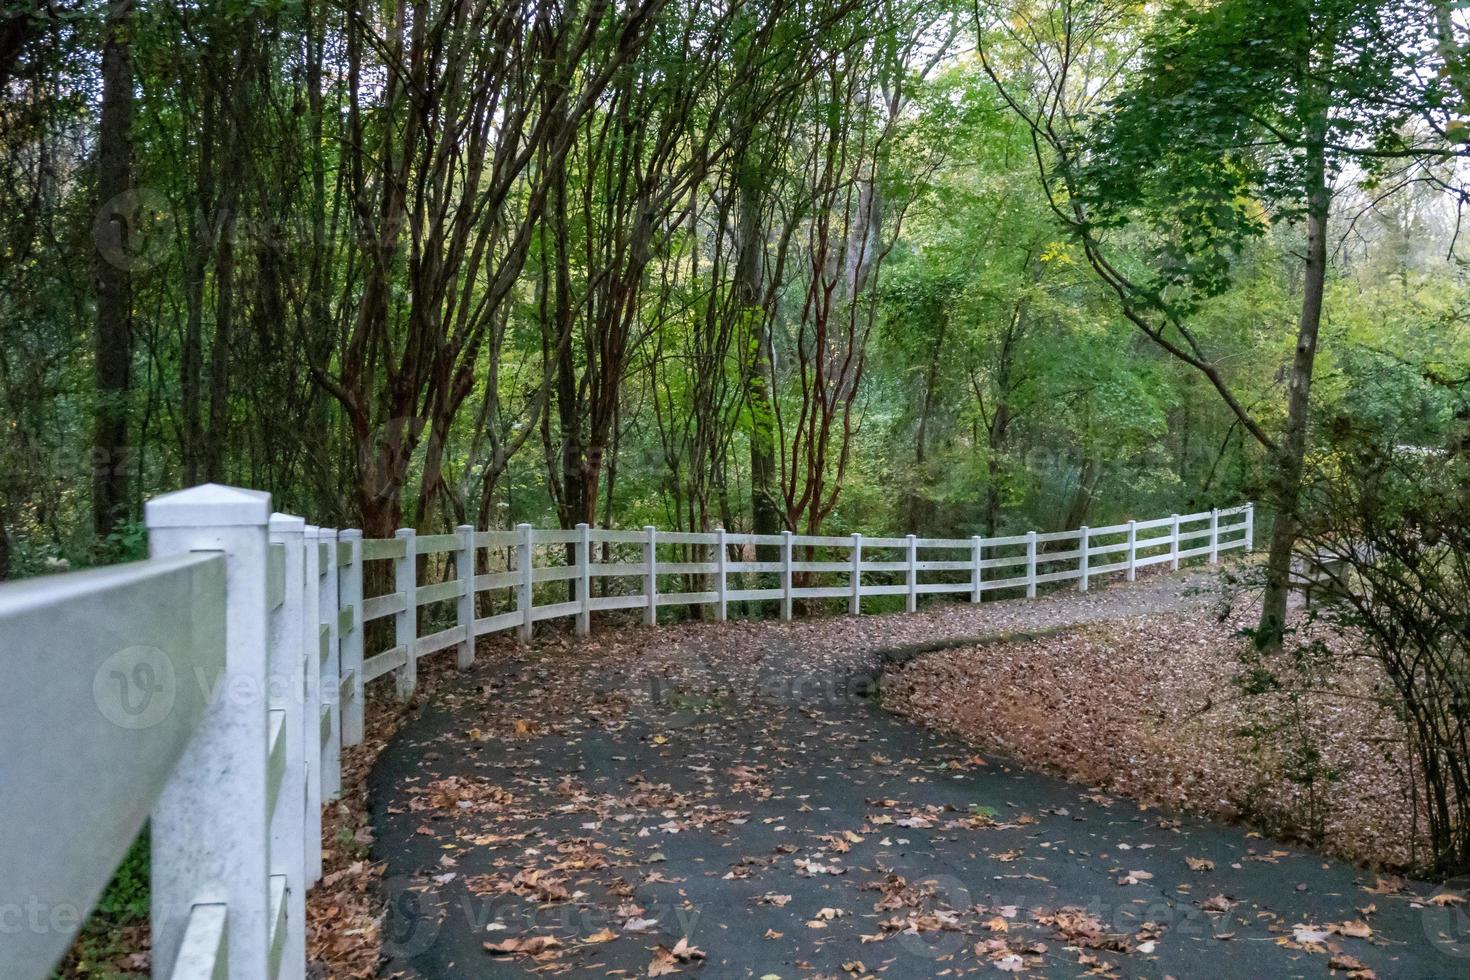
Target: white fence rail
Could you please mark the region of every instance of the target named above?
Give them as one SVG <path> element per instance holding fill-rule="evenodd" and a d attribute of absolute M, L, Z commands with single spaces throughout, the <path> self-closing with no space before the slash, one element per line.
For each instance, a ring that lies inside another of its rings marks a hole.
<path fill-rule="evenodd" d="M 1036 593 L 1041 584 L 1073 582 L 1084 592 L 1099 575 L 1134 576 L 1138 568 L 1252 548 L 1252 505 L 1072 531 L 961 539 L 669 532 L 592 529 L 477 530 L 365 540 L 359 531 L 322 529 L 271 511 L 268 494 L 210 485 L 160 497 L 147 505 L 150 559 L 0 587 L 0 662 L 9 674 L 0 691 L 0 826 L 7 828 L 0 842 L 0 977 L 46 978 L 144 823 L 151 818 L 153 976 L 159 980 L 304 980 L 306 891 L 321 875 L 321 805 L 339 794 L 341 747 L 362 741 L 364 684 L 392 673 L 400 697 L 414 693 L 419 658 L 452 649 L 459 667 L 472 665 L 476 637 L 509 629 L 528 640 L 537 622 L 568 617 L 586 635 L 594 612 L 636 610 L 653 625 L 661 608 L 700 605 L 724 620 L 732 602 L 773 603 L 789 619 L 797 603 L 838 602 L 857 615 L 865 597 L 894 596 L 913 612 L 921 595 L 951 593 L 978 602 L 988 593 Z M 388 633 L 369 654 L 365 638 Z"/>

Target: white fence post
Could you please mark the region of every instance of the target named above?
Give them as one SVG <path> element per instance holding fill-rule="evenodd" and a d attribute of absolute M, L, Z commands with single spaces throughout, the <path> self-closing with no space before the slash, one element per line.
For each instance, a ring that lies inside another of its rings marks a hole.
<path fill-rule="evenodd" d="M 362 609 L 363 593 L 362 532 L 358 528 L 339 532 L 339 541 L 350 548 L 350 560 L 339 571 L 339 602 L 343 609 L 351 608 L 350 627 L 343 635 L 340 646 L 342 676 L 340 684 L 346 689 L 342 697 L 342 738 L 344 747 L 360 744 L 364 736 L 364 711 L 362 669 L 364 647 Z"/>
<path fill-rule="evenodd" d="M 982 588 L 983 538 L 977 534 L 971 537 L 971 603 L 978 603 L 982 601 Z"/>
<path fill-rule="evenodd" d="M 521 573 L 519 587 L 517 591 L 517 608 L 521 616 L 518 635 L 521 643 L 530 643 L 533 631 L 534 583 L 534 531 L 529 523 L 518 524 L 519 540 L 517 546 L 517 570 Z"/>
<path fill-rule="evenodd" d="M 1032 530 L 1027 532 L 1026 539 L 1026 596 L 1033 599 L 1037 593 L 1037 532 Z"/>
<path fill-rule="evenodd" d="M 1212 508 L 1210 515 L 1209 536 L 1209 562 L 1213 564 L 1218 563 L 1219 553 L 1219 539 L 1218 535 L 1219 523 L 1219 508 Z"/>
<path fill-rule="evenodd" d="M 1090 532 L 1088 526 L 1084 525 L 1079 530 L 1079 591 L 1087 593 L 1089 585 L 1089 566 Z"/>
<path fill-rule="evenodd" d="M 645 579 L 645 593 L 646 597 L 645 624 L 651 626 L 657 626 L 657 532 L 654 526 L 649 525 L 644 527 L 645 538 L 644 549 L 644 556 L 646 568 Z"/>
<path fill-rule="evenodd" d="M 302 631 L 297 656 L 302 660 L 305 677 L 301 736 L 304 747 L 304 769 L 306 785 L 306 803 L 304 837 L 305 878 L 309 886 L 319 880 L 322 874 L 321 845 L 322 769 L 320 726 L 321 703 L 320 674 L 321 613 L 319 540 L 320 528 L 307 524 L 304 529 L 304 595 Z"/>
<path fill-rule="evenodd" d="M 321 529 L 319 533 L 319 549 L 326 552 L 320 578 L 320 612 L 322 624 L 325 628 L 326 648 L 319 656 L 317 665 L 321 706 L 321 717 L 315 731 L 314 745 L 319 746 L 323 781 L 322 794 L 324 800 L 334 800 L 340 797 L 341 780 L 340 676 L 337 535 L 336 529 Z"/>
<path fill-rule="evenodd" d="M 793 608 L 792 545 L 793 533 L 789 530 L 782 530 L 781 559 L 781 584 L 782 594 L 780 610 L 780 616 L 782 620 L 792 620 Z"/>
<path fill-rule="evenodd" d="M 1249 552 L 1253 550 L 1253 511 L 1254 507 L 1253 503 L 1247 503 L 1244 516 L 1244 551 Z"/>
<path fill-rule="evenodd" d="M 579 607 L 576 620 L 576 636 L 587 636 L 590 632 L 591 575 L 590 570 L 590 529 L 588 523 L 579 523 L 576 527 L 579 536 L 574 548 L 574 554 L 577 571 L 576 584 L 576 594 Z"/>
<path fill-rule="evenodd" d="M 907 588 L 906 599 L 906 612 L 913 613 L 917 608 L 917 555 L 916 536 L 909 533 L 906 537 L 906 584 Z"/>
<path fill-rule="evenodd" d="M 1175 513 L 1172 518 L 1170 545 L 1170 560 L 1172 570 L 1178 570 L 1179 566 L 1179 556 L 1180 516 Z"/>
<path fill-rule="evenodd" d="M 404 609 L 395 615 L 395 645 L 403 647 L 405 654 L 405 663 L 395 674 L 396 693 L 400 699 L 407 700 L 414 695 L 417 681 L 417 565 L 416 532 L 412 527 L 396 530 L 395 538 L 403 540 L 405 548 L 404 556 L 395 560 L 395 592 L 403 593 Z"/>
<path fill-rule="evenodd" d="M 229 977 L 268 977 L 271 935 L 268 819 L 264 804 L 268 791 L 268 601 L 267 597 L 269 494 L 208 484 L 157 498 L 146 504 L 151 556 L 162 557 L 195 551 L 223 552 L 226 570 L 226 676 L 204 679 L 218 695 L 210 698 L 199 727 L 182 754 L 152 811 L 151 901 L 153 976 L 170 977 L 195 905 L 223 906 L 228 926 Z M 177 683 L 197 684 L 202 679 L 180 675 Z"/>
<path fill-rule="evenodd" d="M 726 531 L 722 526 L 715 529 L 716 538 L 715 553 L 716 575 L 716 617 L 718 621 L 726 621 L 728 616 L 727 589 L 727 556 Z"/>
<path fill-rule="evenodd" d="M 852 537 L 850 582 L 849 615 L 861 615 L 861 581 L 862 545 L 863 537 L 861 533 L 854 533 Z"/>
<path fill-rule="evenodd" d="M 306 768 L 302 694 L 305 683 L 305 660 L 300 654 L 304 625 L 303 613 L 305 585 L 304 519 L 275 513 L 270 520 L 270 541 L 284 549 L 283 598 L 281 606 L 270 618 L 270 715 L 280 714 L 282 774 L 273 807 L 268 807 L 267 817 L 270 829 L 270 874 L 285 877 L 286 933 L 281 944 L 282 977 L 301 980 L 305 970 L 305 853 Z"/>
<path fill-rule="evenodd" d="M 1132 582 L 1136 580 L 1136 520 L 1130 519 L 1127 523 L 1127 559 L 1126 580 Z"/>
<path fill-rule="evenodd" d="M 456 665 L 459 670 L 469 669 L 475 662 L 475 641 L 476 595 L 474 585 L 476 560 L 475 531 L 472 525 L 461 525 L 456 528 L 460 546 L 456 550 L 456 574 L 462 590 L 456 604 L 456 625 L 464 631 L 456 651 Z"/>

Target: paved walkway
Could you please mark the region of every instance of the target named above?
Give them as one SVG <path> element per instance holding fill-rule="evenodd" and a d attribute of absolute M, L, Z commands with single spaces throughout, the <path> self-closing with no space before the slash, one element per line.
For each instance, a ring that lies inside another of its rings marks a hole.
<path fill-rule="evenodd" d="M 680 974 L 722 978 L 931 977 L 1016 972 L 1028 975 L 1205 978 L 1323 976 L 1432 977 L 1470 977 L 1464 918 L 1455 909 L 1416 904 L 1425 888 L 1370 892 L 1375 876 L 1217 824 L 1178 819 L 1005 763 L 885 713 L 867 695 L 883 649 L 1063 625 L 1205 601 L 1199 577 L 1175 576 L 1089 594 L 946 608 L 913 616 L 632 630 L 485 666 L 454 680 L 386 749 L 373 776 L 374 858 L 388 862 L 387 976 L 444 978 L 552 975 L 637 977 Z"/>

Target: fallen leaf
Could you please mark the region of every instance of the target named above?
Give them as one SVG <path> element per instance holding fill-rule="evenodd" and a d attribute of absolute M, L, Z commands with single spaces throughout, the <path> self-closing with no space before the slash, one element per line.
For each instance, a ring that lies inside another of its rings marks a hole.
<path fill-rule="evenodd" d="M 489 952 L 496 955 L 535 955 L 560 946 L 560 941 L 554 937 L 546 936 L 536 936 L 524 938 L 512 938 L 500 943 L 484 943 L 484 948 Z"/>

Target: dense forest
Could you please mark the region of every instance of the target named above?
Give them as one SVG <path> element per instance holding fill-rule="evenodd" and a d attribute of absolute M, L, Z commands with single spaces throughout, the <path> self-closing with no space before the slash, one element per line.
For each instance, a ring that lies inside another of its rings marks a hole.
<path fill-rule="evenodd" d="M 1060 528 L 1254 500 L 1274 521 L 1271 585 L 1308 519 L 1302 489 L 1342 460 L 1342 439 L 1443 452 L 1464 420 L 1466 278 L 1459 239 L 1468 73 L 1462 18 L 1446 0 L 1223 0 L 1140 5 L 1111 0 L 954 4 L 937 0 L 696 0 L 127 2 L 13 0 L 0 8 L 0 324 L 0 578 L 136 553 L 142 502 L 153 493 L 208 480 L 270 489 L 280 508 L 382 537 L 398 526 L 549 524 L 965 534 Z"/>

